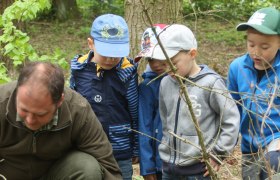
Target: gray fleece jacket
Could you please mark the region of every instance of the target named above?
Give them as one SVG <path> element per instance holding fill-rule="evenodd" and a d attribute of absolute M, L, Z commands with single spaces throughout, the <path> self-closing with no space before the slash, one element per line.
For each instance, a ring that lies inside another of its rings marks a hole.
<path fill-rule="evenodd" d="M 217 73 L 210 69 L 205 65 L 200 65 L 202 69 L 196 76 L 187 78 L 197 85 L 193 85 L 189 82 L 185 82 L 189 96 L 191 100 L 193 109 L 204 137 L 204 143 L 209 151 L 211 151 L 219 155 L 226 155 L 232 151 L 237 141 L 239 128 L 240 116 L 236 105 L 231 96 L 227 91 L 224 80 Z M 160 115 L 162 120 L 163 132 L 162 142 L 159 147 L 160 156 L 164 163 L 182 166 L 189 166 L 200 162 L 202 155 L 200 150 L 192 145 L 181 141 L 175 138 L 168 133 L 168 131 L 172 131 L 181 137 L 200 147 L 198 138 L 188 107 L 186 103 L 180 94 L 180 88 L 178 82 L 170 76 L 166 76 L 161 82 L 160 89 L 160 100 L 159 104 L 160 108 Z"/>

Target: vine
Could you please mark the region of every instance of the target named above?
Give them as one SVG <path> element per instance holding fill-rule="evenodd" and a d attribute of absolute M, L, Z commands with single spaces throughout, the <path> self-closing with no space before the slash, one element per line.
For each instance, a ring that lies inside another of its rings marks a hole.
<path fill-rule="evenodd" d="M 11 6 L 7 7 L 2 15 L 0 15 L 0 29 L 2 29 L 2 33 L 0 37 L 0 45 L 1 49 L 0 53 L 0 57 L 6 57 L 12 62 L 14 69 L 20 65 L 24 64 L 28 61 L 49 61 L 55 63 L 59 65 L 64 69 L 68 68 L 68 64 L 62 56 L 61 51 L 55 51 L 53 55 L 38 55 L 35 50 L 29 42 L 30 39 L 28 35 L 20 30 L 15 26 L 14 22 L 22 22 L 29 21 L 35 19 L 37 14 L 41 11 L 45 9 L 50 9 L 51 5 L 50 0 L 22 0 L 18 1 L 15 1 Z M 0 83 L 8 82 L 12 79 L 8 75 L 8 69 L 5 63 L 0 63 Z"/>

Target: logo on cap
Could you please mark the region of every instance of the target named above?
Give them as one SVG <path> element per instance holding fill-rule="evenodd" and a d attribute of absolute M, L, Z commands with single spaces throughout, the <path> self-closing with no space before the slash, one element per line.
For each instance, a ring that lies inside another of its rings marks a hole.
<path fill-rule="evenodd" d="M 257 12 L 250 18 L 251 19 L 247 22 L 251 24 L 262 25 L 262 23 L 266 20 L 264 19 L 266 15 L 267 14 L 263 13 Z"/>
<path fill-rule="evenodd" d="M 101 35 L 102 37 L 107 39 L 116 37 L 121 38 L 124 36 L 124 31 L 121 27 L 117 25 L 116 27 L 110 27 L 109 25 L 105 25 L 102 29 L 101 31 Z"/>

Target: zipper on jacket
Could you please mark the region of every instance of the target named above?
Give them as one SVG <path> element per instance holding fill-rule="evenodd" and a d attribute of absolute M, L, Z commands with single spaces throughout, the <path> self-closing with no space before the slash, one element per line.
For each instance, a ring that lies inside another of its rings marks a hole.
<path fill-rule="evenodd" d="M 37 136 L 42 133 L 49 131 L 50 131 L 54 132 L 59 131 L 67 127 L 69 127 L 67 126 L 71 123 L 69 122 L 68 122 L 64 124 L 63 127 L 51 130 L 45 130 L 33 133 L 32 144 L 32 152 L 34 155 L 37 151 Z"/>
<path fill-rule="evenodd" d="M 36 143 L 37 145 L 36 140 L 36 134 L 33 134 L 32 143 L 32 153 L 34 154 L 37 152 Z"/>
<path fill-rule="evenodd" d="M 158 150 L 157 147 L 157 141 L 153 139 L 152 140 L 152 146 L 153 152 L 152 157 L 155 161 L 156 159 Z M 157 139 L 158 137 L 158 129 L 156 128 L 154 132 L 154 138 Z"/>
<path fill-rule="evenodd" d="M 251 87 L 254 86 L 253 89 L 254 87 L 252 97 L 254 100 L 257 88 L 257 86 L 261 81 L 263 79 L 263 75 L 260 79 L 258 79 L 258 74 L 256 70 L 255 69 L 251 69 L 253 72 L 255 76 L 256 78 L 257 76 L 257 78 L 254 82 L 254 85 L 252 85 L 253 83 L 251 80 L 251 86 L 250 84 Z M 251 112 L 252 108 L 252 105 L 253 101 L 250 101 L 249 111 L 250 110 Z M 251 114 L 254 116 L 254 115 L 255 114 L 250 113 L 250 118 L 251 116 Z"/>
<path fill-rule="evenodd" d="M 181 100 L 180 95 L 177 102 L 176 112 L 175 119 L 174 133 L 177 134 L 178 119 L 179 115 L 180 102 Z M 173 164 L 175 164 L 177 154 L 176 151 L 177 150 L 176 145 L 177 144 L 176 141 L 176 137 L 173 137 L 174 152 L 174 157 Z"/>

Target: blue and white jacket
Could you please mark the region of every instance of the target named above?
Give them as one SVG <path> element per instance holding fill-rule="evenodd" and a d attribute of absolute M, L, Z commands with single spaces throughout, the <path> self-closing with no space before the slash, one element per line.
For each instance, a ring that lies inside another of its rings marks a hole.
<path fill-rule="evenodd" d="M 228 88 L 232 93 L 233 98 L 243 105 L 239 105 L 239 109 L 241 116 L 240 130 L 242 137 L 242 142 L 241 147 L 242 153 L 246 153 L 257 152 L 259 148 L 263 148 L 270 143 L 273 139 L 280 138 L 280 110 L 280 80 L 279 82 L 280 74 L 280 50 L 278 50 L 275 60 L 271 67 L 258 82 L 257 79 L 257 72 L 254 67 L 253 62 L 248 53 L 236 59 L 231 63 L 228 76 Z"/>
<path fill-rule="evenodd" d="M 83 56 L 77 54 L 71 62 L 71 68 L 70 87 L 85 97 L 89 102 L 102 125 L 112 145 L 114 155 L 117 160 L 126 160 L 138 155 L 138 133 L 133 132 L 131 129 L 138 131 L 138 91 L 137 64 L 133 64 L 133 60 L 123 57 L 116 66 L 110 70 L 104 70 L 97 64 L 91 61 L 94 55 L 94 51 L 90 51 L 89 54 Z"/>
<path fill-rule="evenodd" d="M 153 72 L 148 65 L 146 70 L 142 76 L 144 80 L 139 86 L 139 131 L 146 135 L 139 135 L 139 143 L 141 146 L 139 147 L 140 153 L 139 158 L 140 156 L 140 174 L 143 176 L 151 174 L 155 174 L 162 171 L 162 163 L 159 154 L 158 150 L 159 142 L 150 138 L 150 136 L 160 141 L 162 137 L 162 125 L 159 112 L 159 88 L 162 77 L 152 82 L 148 85 L 149 82 L 158 76 L 155 72 Z"/>

